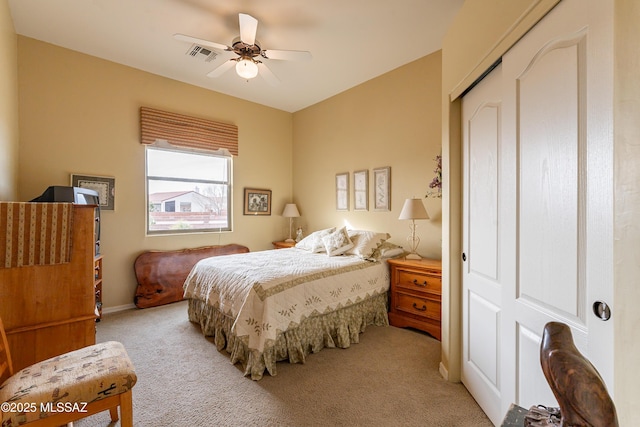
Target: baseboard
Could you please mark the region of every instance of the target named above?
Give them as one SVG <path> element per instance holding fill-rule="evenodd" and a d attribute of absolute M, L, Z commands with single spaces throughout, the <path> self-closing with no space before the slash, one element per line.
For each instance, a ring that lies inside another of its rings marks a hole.
<path fill-rule="evenodd" d="M 448 381 L 449 375 L 448 376 L 448 371 L 447 369 L 441 361 L 439 364 L 439 371 L 441 375 L 444 379 Z"/>
<path fill-rule="evenodd" d="M 130 304 L 120 305 L 121 306 L 108 307 L 104 307 L 102 311 L 103 314 L 106 314 L 118 312 L 135 308 L 135 304 L 131 303 Z"/>

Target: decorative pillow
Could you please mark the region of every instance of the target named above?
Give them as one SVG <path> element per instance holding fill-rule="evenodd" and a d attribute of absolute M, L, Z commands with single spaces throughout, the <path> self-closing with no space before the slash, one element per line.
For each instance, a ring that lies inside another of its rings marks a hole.
<path fill-rule="evenodd" d="M 337 230 L 330 234 L 323 237 L 323 241 L 326 251 L 329 256 L 334 256 L 343 254 L 347 251 L 353 247 L 353 243 L 350 239 L 345 227 Z"/>
<path fill-rule="evenodd" d="M 346 252 L 349 255 L 355 255 L 363 259 L 371 259 L 374 253 L 379 246 L 391 237 L 388 233 L 380 233 L 372 231 L 362 230 L 349 230 L 348 234 L 355 246 Z"/>
<path fill-rule="evenodd" d="M 302 249 L 313 253 L 325 251 L 325 247 L 322 238 L 327 235 L 335 231 L 335 227 L 325 229 L 316 231 L 308 235 L 295 245 L 296 248 Z"/>
<path fill-rule="evenodd" d="M 386 241 L 379 246 L 367 260 L 372 261 L 379 261 L 383 259 L 387 259 L 397 257 L 405 254 L 407 252 L 400 246 Z"/>
<path fill-rule="evenodd" d="M 403 255 L 406 251 L 400 246 L 389 242 L 385 242 L 378 247 L 377 251 L 380 255 L 380 259 L 387 259 L 397 257 Z"/>

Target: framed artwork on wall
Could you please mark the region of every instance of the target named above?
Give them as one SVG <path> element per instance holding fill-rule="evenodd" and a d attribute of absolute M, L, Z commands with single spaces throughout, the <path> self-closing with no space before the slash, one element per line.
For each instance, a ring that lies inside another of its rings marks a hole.
<path fill-rule="evenodd" d="M 71 174 L 71 185 L 75 187 L 87 188 L 96 191 L 99 196 L 100 210 L 115 210 L 115 177 L 94 176 L 75 174 Z"/>
<path fill-rule="evenodd" d="M 368 170 L 354 171 L 354 210 L 368 210 Z"/>
<path fill-rule="evenodd" d="M 391 211 L 391 167 L 381 167 L 373 170 L 374 180 L 374 210 L 379 211 Z"/>
<path fill-rule="evenodd" d="M 336 174 L 336 209 L 340 211 L 349 211 L 349 173 L 347 172 L 345 173 L 340 173 Z"/>
<path fill-rule="evenodd" d="M 244 190 L 244 209 L 243 211 L 244 215 L 271 215 L 271 204 L 272 194 L 271 190 L 246 188 Z"/>

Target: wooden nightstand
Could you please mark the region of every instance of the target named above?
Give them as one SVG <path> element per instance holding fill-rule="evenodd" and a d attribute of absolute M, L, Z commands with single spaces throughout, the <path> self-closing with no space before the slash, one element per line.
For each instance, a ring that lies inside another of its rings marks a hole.
<path fill-rule="evenodd" d="M 441 261 L 428 259 L 414 260 L 407 260 L 403 258 L 387 260 L 391 271 L 389 320 L 391 325 L 399 327 L 412 327 L 427 332 L 439 340 L 441 339 Z"/>
<path fill-rule="evenodd" d="M 294 247 L 296 243 L 295 241 L 293 242 L 279 241 L 275 241 L 271 243 L 274 247 L 274 249 L 278 249 L 289 248 Z"/>

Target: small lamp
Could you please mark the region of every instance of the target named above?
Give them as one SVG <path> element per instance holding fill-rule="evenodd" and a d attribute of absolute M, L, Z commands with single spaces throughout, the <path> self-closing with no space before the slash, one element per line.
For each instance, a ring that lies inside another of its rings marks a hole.
<path fill-rule="evenodd" d="M 398 220 L 411 220 L 410 231 L 411 229 L 411 234 L 407 239 L 410 243 L 410 254 L 406 255 L 406 259 L 413 259 L 415 260 L 423 258 L 417 254 L 417 250 L 420 240 L 416 235 L 416 227 L 415 220 L 424 219 L 429 219 L 429 216 L 421 199 L 413 198 L 409 199 L 406 199 Z"/>
<path fill-rule="evenodd" d="M 286 242 L 294 242 L 292 235 L 292 226 L 293 218 L 300 217 L 300 214 L 297 208 L 296 204 L 292 203 L 290 204 L 286 204 L 282 214 L 283 217 L 289 218 L 289 238 L 284 241 Z"/>

